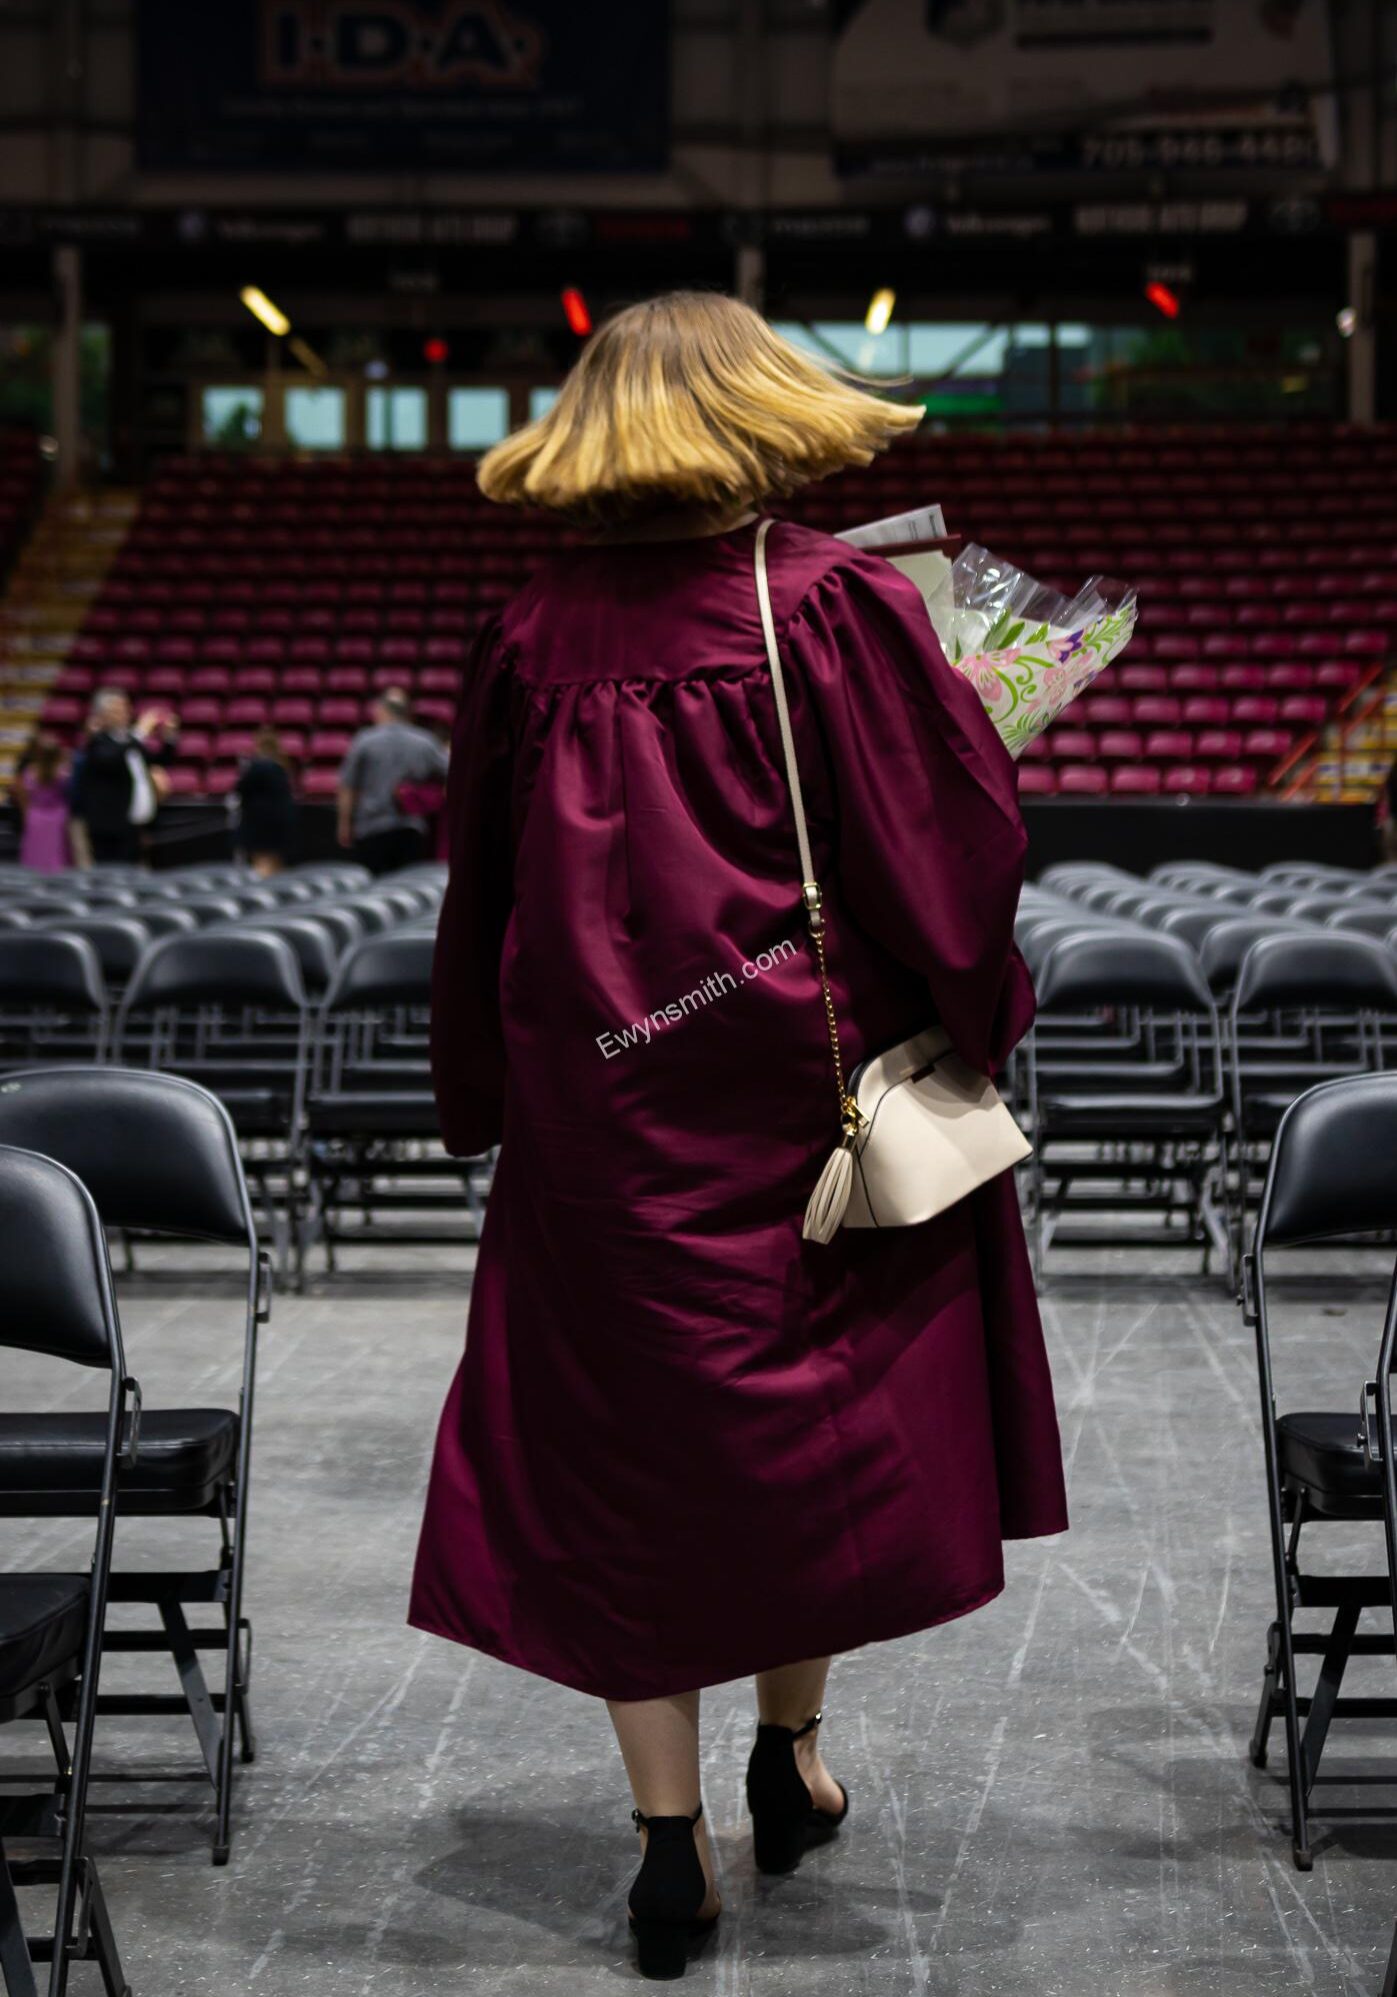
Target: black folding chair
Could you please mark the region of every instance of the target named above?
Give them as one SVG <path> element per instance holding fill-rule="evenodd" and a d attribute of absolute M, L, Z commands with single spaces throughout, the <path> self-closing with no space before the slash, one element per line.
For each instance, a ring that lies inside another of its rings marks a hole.
<path fill-rule="evenodd" d="M 1348 1409 L 1278 1413 L 1271 1354 L 1266 1258 L 1268 1248 L 1392 1233 L 1397 1227 L 1397 1075 L 1379 1074 L 1331 1080 L 1308 1090 L 1287 1107 L 1276 1135 L 1250 1253 L 1244 1261 L 1244 1312 L 1256 1338 L 1277 1614 L 1270 1627 L 1259 1710 L 1251 1742 L 1251 1761 L 1264 1766 L 1271 1721 L 1280 1714 L 1286 1731 L 1294 1861 L 1302 1871 L 1311 1868 L 1310 1802 L 1331 1722 L 1338 1717 L 1397 1719 L 1397 1697 L 1341 1697 L 1345 1667 L 1354 1655 L 1393 1655 L 1393 1578 L 1397 1573 L 1397 1478 L 1394 1474 L 1391 1374 L 1397 1359 L 1397 1266 L 1390 1289 L 1374 1379 L 1358 1382 Z M 1306 1524 L 1382 1522 L 1386 1545 L 1387 1573 L 1306 1573 L 1300 1567 L 1300 1539 Z M 1318 1654 L 1321 1660 L 1315 1692 L 1307 1697 L 1298 1690 L 1295 1659 L 1300 1654 Z M 1317 1633 L 1295 1629 L 1297 1611 L 1333 1611 L 1329 1627 Z M 1384 1628 L 1360 1634 L 1359 1619 L 1368 1607 L 1382 1611 Z"/>
<path fill-rule="evenodd" d="M 442 1150 L 430 1071 L 427 1029 L 434 937 L 429 930 L 407 928 L 364 938 L 343 957 L 316 1020 L 306 1104 L 307 1206 L 301 1241 L 301 1258 L 313 1243 L 322 1241 L 330 1271 L 339 1242 L 385 1245 L 476 1239 L 482 1216 L 484 1163 L 452 1160 Z M 374 1231 L 383 1213 L 440 1211 L 460 1216 L 464 1206 L 467 1228 L 394 1227 L 391 1232 Z M 345 1212 L 359 1213 L 362 1223 L 349 1235 L 339 1224 Z"/>
<path fill-rule="evenodd" d="M 1320 1081 L 1380 1069 L 1384 1061 L 1383 1021 L 1397 1014 L 1397 965 L 1383 944 L 1360 934 L 1321 930 L 1265 935 L 1249 944 L 1238 970 L 1229 1014 L 1227 1038 L 1238 1185 L 1237 1212 L 1242 1223 L 1265 1165 L 1266 1150 L 1292 1100 Z"/>
<path fill-rule="evenodd" d="M 300 1135 L 309 1041 L 310 1014 L 297 956 L 285 937 L 251 929 L 166 937 L 143 956 L 118 1008 L 113 1045 L 116 1062 L 180 1074 L 212 1090 L 227 1107 L 238 1135 L 246 1173 L 256 1188 L 281 1265 L 287 1270 L 298 1224 Z"/>
<path fill-rule="evenodd" d="M 149 1409 L 143 1418 L 141 1463 L 118 1481 L 124 1513 L 175 1519 L 206 1516 L 217 1520 L 221 1549 L 215 1567 L 171 1571 L 119 1570 L 112 1575 L 111 1600 L 153 1605 L 164 1633 L 107 1629 L 104 1648 L 111 1653 L 167 1648 L 180 1679 L 179 1693 L 102 1695 L 99 1710 L 129 1715 L 188 1714 L 215 1792 L 214 1863 L 226 1863 L 230 1842 L 234 1720 L 244 1762 L 255 1758 L 249 1696 L 252 1630 L 242 1608 L 258 1326 L 270 1316 L 270 1270 L 260 1253 L 234 1129 L 226 1109 L 206 1090 L 181 1078 L 132 1070 L 71 1068 L 29 1072 L 0 1087 L 0 1142 L 53 1156 L 83 1179 L 106 1228 L 236 1245 L 248 1255 L 238 1408 Z M 0 1515 L 83 1516 L 98 1500 L 101 1436 L 94 1417 L 61 1412 L 17 1417 L 0 1415 Z M 202 1650 L 225 1652 L 223 1691 L 210 1691 L 199 1657 Z M 192 1629 L 184 1612 L 189 1604 L 210 1604 L 222 1621 Z M 140 1781 L 137 1770 L 99 1778 Z"/>
<path fill-rule="evenodd" d="M 105 1239 L 92 1199 L 75 1176 L 59 1163 L 23 1150 L 0 1147 L 0 1346 L 55 1357 L 111 1374 L 107 1411 L 89 1416 L 95 1434 L 92 1492 L 82 1513 L 95 1519 L 95 1547 L 89 1573 L 0 1573 L 0 1722 L 42 1719 L 56 1760 L 56 1780 L 46 1793 L 0 1794 L 0 1968 L 9 1997 L 38 1997 L 33 1962 L 49 1962 L 49 1997 L 62 1997 L 73 1960 L 97 1960 L 109 1997 L 129 1997 L 97 1870 L 85 1844 L 87 1797 L 123 1432 L 128 1464 L 137 1461 L 140 1394 L 126 1374 Z M 25 1935 L 16 1888 L 57 1886 L 53 1923 L 46 1933 Z M 15 1844 L 40 1847 L 36 1856 L 12 1857 Z M 5 1775 L 5 1787 L 33 1778 Z M 134 1419 L 126 1425 L 128 1394 L 134 1403 Z"/>
<path fill-rule="evenodd" d="M 242 920 L 236 933 L 245 934 L 255 931 L 283 936 L 291 945 L 300 966 L 303 985 L 308 996 L 318 999 L 328 989 L 344 947 L 336 926 L 322 920 L 318 912 L 300 910 L 295 913 L 256 913 Z"/>
<path fill-rule="evenodd" d="M 109 991 L 117 991 L 129 980 L 142 953 L 152 939 L 153 931 L 140 916 L 131 911 L 113 908 L 112 912 L 78 918 L 46 921 L 42 932 L 86 937 L 97 953 L 104 982 Z"/>
<path fill-rule="evenodd" d="M 1246 913 L 1224 907 L 1220 909 L 1195 944 L 1208 982 L 1220 1004 L 1225 1004 L 1235 989 L 1242 965 L 1252 946 L 1259 941 L 1289 934 L 1314 936 L 1320 932 L 1312 925 L 1295 923 L 1291 918 Z"/>
<path fill-rule="evenodd" d="M 1035 1150 L 1027 1175 L 1031 1244 L 1038 1273 L 1065 1216 L 1100 1215 L 1103 1225 L 1071 1238 L 1098 1244 L 1200 1246 L 1205 1272 L 1214 1248 L 1230 1259 L 1227 1219 L 1217 1203 L 1226 1185 L 1225 1107 L 1218 1014 L 1197 958 L 1185 944 L 1167 935 L 1122 927 L 1112 932 L 1081 930 L 1058 935 L 1035 972 L 1040 1014 L 1026 1044 L 1026 1111 Z M 1146 1232 L 1131 1223 L 1146 1213 L 1160 1217 Z M 1073 1035 L 1061 1031 L 1068 1015 L 1079 1016 Z"/>
<path fill-rule="evenodd" d="M 103 1060 L 107 1054 L 110 1029 L 110 1004 L 98 954 L 91 941 L 81 936 L 30 930 L 7 935 L 0 950 L 0 1070 L 68 1059 Z"/>

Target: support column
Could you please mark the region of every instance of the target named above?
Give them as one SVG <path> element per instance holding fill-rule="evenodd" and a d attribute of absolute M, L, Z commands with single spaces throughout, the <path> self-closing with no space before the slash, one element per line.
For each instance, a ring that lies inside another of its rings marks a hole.
<path fill-rule="evenodd" d="M 82 251 L 74 245 L 58 245 L 54 251 L 54 274 L 57 297 L 57 322 L 52 352 L 52 400 L 54 433 L 57 445 L 56 482 L 60 490 L 71 490 L 81 479 L 80 347 L 82 315 Z"/>
<path fill-rule="evenodd" d="M 282 392 L 283 378 L 281 364 L 280 341 L 269 332 L 266 337 L 264 384 L 264 402 L 261 445 L 264 450 L 277 451 L 283 450 L 287 443 Z"/>
<path fill-rule="evenodd" d="M 354 452 L 362 451 L 367 445 L 367 385 L 361 369 L 354 369 L 347 377 L 338 378 L 345 394 L 345 449 Z"/>
<path fill-rule="evenodd" d="M 445 452 L 448 447 L 449 415 L 448 410 L 448 382 L 445 362 L 430 364 L 427 381 L 427 449 L 432 452 Z M 513 418 L 513 395 L 511 395 L 511 428 L 516 427 Z"/>
<path fill-rule="evenodd" d="M 1364 231 L 1351 234 L 1348 245 L 1348 302 L 1355 315 L 1354 330 L 1346 342 L 1347 354 L 1349 420 L 1358 425 L 1374 425 L 1377 415 L 1377 333 L 1375 307 L 1377 279 L 1377 242 L 1374 232 Z"/>

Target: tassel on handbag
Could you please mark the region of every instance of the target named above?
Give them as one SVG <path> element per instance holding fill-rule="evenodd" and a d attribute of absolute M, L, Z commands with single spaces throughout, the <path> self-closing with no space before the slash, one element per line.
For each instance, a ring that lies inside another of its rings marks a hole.
<path fill-rule="evenodd" d="M 803 1238 L 825 1245 L 832 1241 L 843 1221 L 852 1192 L 854 1167 L 853 1140 L 846 1135 L 826 1162 L 806 1207 L 802 1231 Z"/>

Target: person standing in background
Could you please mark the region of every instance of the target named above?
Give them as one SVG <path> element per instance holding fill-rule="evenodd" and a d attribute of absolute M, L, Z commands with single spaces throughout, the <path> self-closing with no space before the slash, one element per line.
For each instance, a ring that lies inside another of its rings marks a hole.
<path fill-rule="evenodd" d="M 241 770 L 235 787 L 241 812 L 236 845 L 254 872 L 263 878 L 279 872 L 286 866 L 296 845 L 298 815 L 293 782 L 275 729 L 266 725 L 255 734 L 254 753 Z"/>
<path fill-rule="evenodd" d="M 23 817 L 19 853 L 20 864 L 41 872 L 61 872 L 73 864 L 69 833 L 70 774 L 63 769 L 64 753 L 62 745 L 54 735 L 41 731 L 34 739 L 17 770 L 11 794 Z"/>
<path fill-rule="evenodd" d="M 169 710 L 149 709 L 132 724 L 130 698 L 121 689 L 102 689 L 94 697 L 72 815 L 84 821 L 93 864 L 133 863 L 140 860 L 142 833 L 154 823 L 160 800 L 159 781 L 174 754 L 175 717 Z M 157 746 L 154 739 L 165 730 L 165 740 Z"/>
<path fill-rule="evenodd" d="M 372 725 L 356 734 L 340 772 L 338 799 L 338 836 L 341 846 L 352 847 L 356 859 L 374 874 L 390 872 L 424 859 L 427 849 L 426 819 L 404 810 L 397 795 L 402 786 L 441 782 L 447 773 L 447 753 L 428 732 L 412 724 L 409 698 L 403 689 L 391 688 L 374 703 Z"/>

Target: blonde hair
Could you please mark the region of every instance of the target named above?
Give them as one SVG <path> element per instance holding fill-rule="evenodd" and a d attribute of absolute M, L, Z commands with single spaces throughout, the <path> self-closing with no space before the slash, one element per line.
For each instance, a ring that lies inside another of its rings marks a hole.
<path fill-rule="evenodd" d="M 820 365 L 778 334 L 751 307 L 719 294 L 678 291 L 625 309 L 605 324 L 587 343 L 549 412 L 488 451 L 477 470 L 480 489 L 494 502 L 538 506 L 584 526 L 614 526 L 661 507 L 736 510 L 785 494 L 850 465 L 863 464 L 920 421 L 923 410 L 885 400 Z"/>

